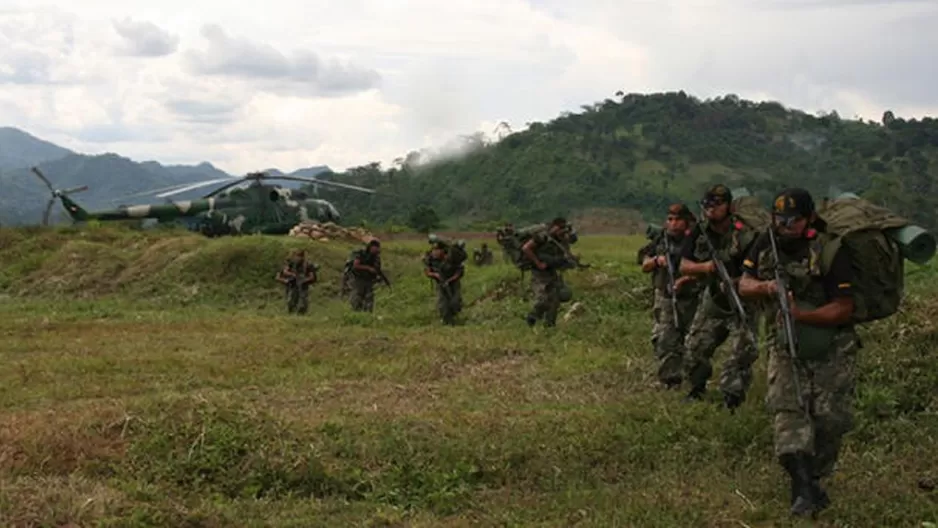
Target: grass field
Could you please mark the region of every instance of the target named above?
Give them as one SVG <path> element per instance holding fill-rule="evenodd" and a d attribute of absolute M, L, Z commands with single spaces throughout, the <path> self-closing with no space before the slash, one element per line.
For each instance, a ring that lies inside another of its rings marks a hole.
<path fill-rule="evenodd" d="M 394 288 L 377 287 L 375 314 L 353 314 L 337 294 L 339 269 L 352 246 L 262 237 L 210 240 L 193 235 L 90 228 L 83 231 L 0 231 L 0 526 L 739 526 L 789 526 L 787 480 L 773 459 L 770 423 L 764 409 L 764 355 L 750 399 L 735 416 L 723 411 L 716 393 L 705 403 L 681 404 L 681 393 L 661 391 L 654 382 L 647 281 L 633 264 L 639 237 L 582 237 L 578 250 L 593 269 L 567 273 L 581 310 L 554 329 L 528 329 L 522 318 L 529 305 L 518 272 L 504 265 L 470 269 L 464 285 L 464 324 L 450 328 L 437 322 L 429 282 L 419 275 L 423 242 L 388 242 L 383 258 Z M 938 389 L 936 268 L 910 265 L 905 312 L 864 329 L 856 427 L 845 447 L 841 467 L 828 488 L 834 503 L 814 525 L 928 527 L 938 523 L 938 454 Z M 287 316 L 274 274 L 289 248 L 305 246 L 323 267 L 323 282 L 312 289 L 309 315 Z"/>

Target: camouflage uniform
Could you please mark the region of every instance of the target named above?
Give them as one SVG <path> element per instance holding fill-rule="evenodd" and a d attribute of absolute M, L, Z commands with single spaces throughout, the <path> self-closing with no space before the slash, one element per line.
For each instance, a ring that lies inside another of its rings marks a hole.
<path fill-rule="evenodd" d="M 660 296 L 657 293 L 656 279 L 655 274 L 651 274 L 651 294 L 653 305 L 652 310 L 653 324 L 650 341 L 653 346 L 656 346 L 659 339 L 664 329 L 661 319 L 661 312 L 662 308 Z M 638 250 L 637 255 L 637 264 L 641 266 L 645 258 L 654 255 L 661 240 L 659 236 L 651 240 Z"/>
<path fill-rule="evenodd" d="M 526 318 L 529 325 L 533 326 L 542 317 L 546 326 L 555 326 L 560 304 L 569 298 L 569 287 L 565 284 L 560 270 L 568 260 L 564 251 L 558 244 L 568 247 L 563 243 L 545 232 L 535 234 L 532 238 L 535 245 L 534 252 L 548 267 L 544 270 L 540 270 L 535 267 L 531 267 L 531 286 L 534 297 L 534 309 Z"/>
<path fill-rule="evenodd" d="M 351 271 L 350 306 L 355 311 L 359 311 L 372 312 L 374 305 L 374 285 L 378 278 L 370 272 L 357 270 L 353 268 Z M 380 256 L 375 255 L 366 249 L 362 249 L 356 257 L 362 265 L 370 266 L 380 269 L 381 265 Z"/>
<path fill-rule="evenodd" d="M 520 251 L 520 247 L 518 247 L 517 242 L 514 238 L 515 230 L 512 226 L 507 226 L 496 231 L 496 241 L 502 248 L 504 262 L 513 262 L 514 260 L 513 255 L 519 251 Z"/>
<path fill-rule="evenodd" d="M 354 277 L 352 271 L 352 266 L 354 261 L 358 254 L 357 250 L 351 253 L 345 262 L 340 280 L 340 296 L 349 296 L 352 290 L 352 286 L 354 281 Z"/>
<path fill-rule="evenodd" d="M 425 257 L 424 262 L 427 269 L 440 275 L 444 281 L 458 274 L 459 278 L 446 285 L 441 282 L 434 282 L 437 294 L 437 309 L 441 318 L 445 324 L 453 324 L 455 316 L 462 311 L 461 280 L 465 270 L 462 264 L 457 265 L 444 259 L 435 259 L 429 252 Z"/>
<path fill-rule="evenodd" d="M 486 244 L 483 244 L 481 249 L 476 249 L 473 256 L 475 264 L 480 266 L 487 265 L 491 265 L 493 262 L 493 255 Z"/>
<path fill-rule="evenodd" d="M 298 262 L 294 261 L 289 264 L 289 270 L 293 275 L 293 280 L 287 284 L 287 288 L 286 295 L 288 312 L 293 313 L 303 314 L 307 313 L 309 290 L 311 283 L 316 280 L 316 266 L 312 265 L 305 260 Z M 311 281 L 306 282 L 308 274 L 312 274 Z"/>
<path fill-rule="evenodd" d="M 705 390 L 706 384 L 712 373 L 711 358 L 718 347 L 730 337 L 732 344 L 730 357 L 723 363 L 720 380 L 720 387 L 729 406 L 734 407 L 744 401 L 752 380 L 752 366 L 758 357 L 757 343 L 753 343 L 749 337 L 749 331 L 755 336 L 758 332 L 758 304 L 743 301 L 743 306 L 747 316 L 745 321 L 740 320 L 719 276 L 715 273 L 704 279 L 708 284 L 701 297 L 698 309 L 686 338 L 686 377 L 692 387 L 689 397 L 698 398 Z M 746 252 L 756 237 L 757 233 L 735 218 L 731 218 L 731 229 L 724 235 L 711 231 L 704 221 L 695 227 L 690 240 L 685 246 L 683 257 L 693 262 L 704 262 L 711 259 L 709 248 L 704 237 L 708 236 L 731 278 L 738 279 L 741 273 L 741 264 Z"/>
<path fill-rule="evenodd" d="M 277 279 L 285 284 L 285 297 L 288 313 L 306 314 L 308 309 L 308 297 L 310 284 L 316 281 L 317 266 L 304 260 L 289 260 L 285 263 L 284 267 L 278 274 Z M 308 278 L 309 274 L 313 276 Z"/>
<path fill-rule="evenodd" d="M 796 322 L 794 328 L 798 341 L 797 360 L 793 364 L 786 343 L 778 301 L 774 298 L 769 298 L 773 324 L 766 324 L 766 337 L 768 353 L 766 405 L 773 416 L 775 454 L 792 475 L 792 501 L 794 514 L 796 499 L 800 493 L 813 494 L 814 508 L 825 508 L 829 500 L 826 493 L 820 487 L 820 479 L 832 475 L 845 435 L 854 427 L 853 414 L 857 353 L 861 345 L 853 324 L 823 328 Z M 803 309 L 814 309 L 827 304 L 836 298 L 852 296 L 853 271 L 846 252 L 837 252 L 826 275 L 822 273 L 820 255 L 826 237 L 823 233 L 817 236 L 778 243 L 779 256 L 795 303 Z M 744 273 L 763 282 L 775 279 L 775 260 L 768 237 L 764 234 L 754 246 L 744 264 Z M 807 412 L 799 407 L 795 385 L 795 374 Z M 808 492 L 798 490 L 799 479 L 811 481 L 801 485 L 811 487 Z M 797 474 L 800 464 L 804 473 L 801 478 Z"/>
<path fill-rule="evenodd" d="M 670 386 L 680 384 L 682 377 L 682 369 L 685 350 L 684 344 L 687 333 L 698 307 L 701 289 L 697 280 L 685 284 L 677 291 L 677 315 L 681 321 L 674 321 L 669 273 L 667 267 L 660 267 L 651 274 L 655 290 L 655 303 L 656 335 L 652 336 L 658 363 L 658 377 L 661 382 Z M 671 245 L 670 257 L 676 273 L 675 278 L 679 277 L 680 250 L 685 240 L 682 236 L 679 240 L 668 235 Z M 656 240 L 648 256 L 663 255 L 667 254 L 665 241 L 663 237 Z"/>

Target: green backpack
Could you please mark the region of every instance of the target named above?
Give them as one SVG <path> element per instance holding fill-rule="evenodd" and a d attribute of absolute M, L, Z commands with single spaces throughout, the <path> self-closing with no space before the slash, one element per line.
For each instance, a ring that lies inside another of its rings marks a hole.
<path fill-rule="evenodd" d="M 433 244 L 437 242 L 441 242 L 446 246 L 447 256 L 446 260 L 454 266 L 459 266 L 469 257 L 465 249 L 465 240 L 460 240 L 452 241 L 431 233 L 428 236 L 429 243 Z"/>
<path fill-rule="evenodd" d="M 523 245 L 533 238 L 536 234 L 548 232 L 548 224 L 535 224 L 515 230 L 511 237 L 511 243 L 505 247 L 508 252 L 512 262 L 515 266 L 523 271 L 530 269 L 534 266 L 525 256 L 522 250 Z"/>
<path fill-rule="evenodd" d="M 761 232 L 768 228 L 771 223 L 771 213 L 760 202 L 756 196 L 749 195 L 747 191 L 743 190 L 732 190 L 734 196 L 740 195 L 732 201 L 734 215 L 737 217 L 748 227 L 757 232 Z"/>
<path fill-rule="evenodd" d="M 866 323 L 891 316 L 898 311 L 904 292 L 904 262 L 906 258 L 923 263 L 932 257 L 935 251 L 934 237 L 904 218 L 883 207 L 871 203 L 849 192 L 825 203 L 818 211 L 819 217 L 827 223 L 824 243 L 820 256 L 822 269 L 825 273 L 829 270 L 838 249 L 847 251 L 854 276 L 853 285 L 855 308 L 853 318 L 854 323 Z M 921 249 L 922 242 L 926 245 L 923 255 Z"/>

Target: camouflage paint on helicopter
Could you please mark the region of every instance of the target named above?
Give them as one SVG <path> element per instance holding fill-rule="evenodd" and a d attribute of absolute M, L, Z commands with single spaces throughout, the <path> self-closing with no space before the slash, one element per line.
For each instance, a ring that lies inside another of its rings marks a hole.
<path fill-rule="evenodd" d="M 284 179 L 336 186 L 366 192 L 375 192 L 369 189 L 311 178 L 289 177 L 270 177 L 262 173 L 253 173 L 243 178 L 234 180 L 199 200 L 189 200 L 160 204 L 126 205 L 110 210 L 88 212 L 63 193 L 56 194 L 73 220 L 80 222 L 92 220 L 101 221 L 115 221 L 137 219 L 155 219 L 161 222 L 189 221 L 189 228 L 210 237 L 245 234 L 286 234 L 298 223 L 308 220 L 338 222 L 340 218 L 338 210 L 328 201 L 310 197 L 305 191 L 262 184 L 260 179 Z M 251 180 L 251 185 L 243 189 L 232 189 L 219 198 L 213 196 L 227 188 Z M 194 188 L 194 184 L 186 184 L 184 188 L 156 195 L 164 197 Z M 195 186 L 217 183 L 215 179 Z"/>

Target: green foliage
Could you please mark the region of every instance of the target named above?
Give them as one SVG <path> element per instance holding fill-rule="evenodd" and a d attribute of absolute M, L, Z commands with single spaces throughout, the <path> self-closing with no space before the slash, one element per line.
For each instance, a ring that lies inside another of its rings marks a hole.
<path fill-rule="evenodd" d="M 423 204 L 414 209 L 409 218 L 408 225 L 418 232 L 425 234 L 440 227 L 440 220 L 437 214 L 433 208 Z"/>
<path fill-rule="evenodd" d="M 334 176 L 345 181 L 379 188 L 395 196 L 374 194 L 369 199 L 337 193 L 329 197 L 348 218 L 366 217 L 377 220 L 408 215 L 421 203 L 432 203 L 438 214 L 455 228 L 491 221 L 535 222 L 560 214 L 569 216 L 588 208 L 638 209 L 649 220 L 660 220 L 667 203 L 698 200 L 706 187 L 717 182 L 745 186 L 765 200 L 781 188 L 795 184 L 806 186 L 819 197 L 827 195 L 832 187 L 849 190 L 889 207 L 925 226 L 938 227 L 938 120 L 930 118 L 919 120 L 890 117 L 887 124 L 841 119 L 836 113 L 812 115 L 771 102 L 751 102 L 732 95 L 706 100 L 674 92 L 644 95 L 631 94 L 590 105 L 581 114 L 566 113 L 547 123 L 534 123 L 525 131 L 515 133 L 494 144 L 472 148 L 465 155 L 420 165 L 412 161 L 384 171 L 375 162 Z"/>

